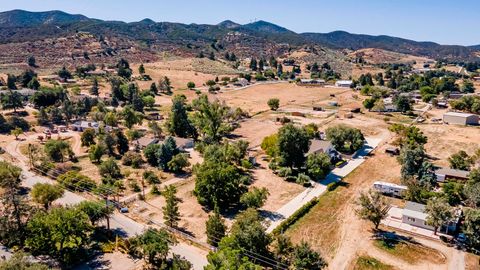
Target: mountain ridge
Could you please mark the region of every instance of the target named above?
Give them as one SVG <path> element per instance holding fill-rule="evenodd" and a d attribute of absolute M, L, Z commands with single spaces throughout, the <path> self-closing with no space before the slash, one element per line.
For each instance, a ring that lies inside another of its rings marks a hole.
<path fill-rule="evenodd" d="M 33 41 L 42 39 L 63 37 L 79 32 L 88 32 L 100 36 L 110 35 L 135 40 L 149 45 L 161 43 L 173 44 L 177 46 L 201 46 L 221 40 L 227 42 L 232 41 L 232 36 L 238 35 L 233 39 L 237 44 L 247 46 L 253 51 L 263 50 L 277 46 L 311 46 L 316 45 L 338 50 L 346 49 L 355 50 L 366 48 L 377 48 L 402 53 L 429 57 L 437 59 L 478 59 L 476 54 L 480 50 L 480 46 L 443 45 L 433 42 L 423 42 L 385 35 L 376 36 L 361 34 L 354 34 L 344 31 L 335 31 L 328 33 L 297 33 L 281 26 L 262 20 L 242 25 L 229 20 L 224 21 L 216 25 L 202 24 L 189 24 L 165 22 L 156 22 L 148 18 L 138 22 L 107 21 L 89 18 L 79 14 L 71 14 L 61 11 L 32 12 L 21 10 L 0 12 L 0 43 L 11 43 Z"/>

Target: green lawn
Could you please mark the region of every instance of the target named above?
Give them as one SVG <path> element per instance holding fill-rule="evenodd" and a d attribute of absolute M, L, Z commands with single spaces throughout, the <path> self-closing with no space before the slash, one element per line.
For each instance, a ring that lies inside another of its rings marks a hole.
<path fill-rule="evenodd" d="M 355 263 L 354 270 L 389 270 L 394 269 L 393 266 L 384 263 L 372 257 L 368 256 L 362 256 L 358 257 Z"/>

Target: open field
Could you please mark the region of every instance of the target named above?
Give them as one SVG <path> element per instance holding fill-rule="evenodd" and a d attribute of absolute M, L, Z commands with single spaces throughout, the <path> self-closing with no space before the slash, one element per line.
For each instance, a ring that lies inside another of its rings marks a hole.
<path fill-rule="evenodd" d="M 445 262 L 445 256 L 438 251 L 424 246 L 420 244 L 405 241 L 387 240 L 374 240 L 374 246 L 379 249 L 405 261 L 411 264 L 415 264 L 421 261 L 428 261 L 436 264 L 440 264 Z"/>
<path fill-rule="evenodd" d="M 354 263 L 351 268 L 351 270 L 391 270 L 396 269 L 392 266 L 384 263 L 375 258 L 369 256 L 363 255 L 364 256 L 359 256 Z"/>

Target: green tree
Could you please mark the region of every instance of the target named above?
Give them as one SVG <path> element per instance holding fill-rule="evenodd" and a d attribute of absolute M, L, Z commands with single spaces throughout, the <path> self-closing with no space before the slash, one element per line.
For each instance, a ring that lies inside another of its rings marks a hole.
<path fill-rule="evenodd" d="M 145 68 L 143 64 L 142 63 L 139 67 L 139 71 L 140 75 L 144 75 L 145 73 Z"/>
<path fill-rule="evenodd" d="M 16 129 L 11 130 L 11 135 L 15 136 L 15 140 L 18 140 L 18 137 L 24 133 L 22 129 L 19 127 L 14 128 Z"/>
<path fill-rule="evenodd" d="M 276 134 L 272 134 L 272 135 L 265 137 L 262 141 L 261 145 L 261 149 L 265 151 L 265 153 L 271 157 L 275 157 L 279 154 L 278 139 L 278 135 Z"/>
<path fill-rule="evenodd" d="M 376 99 L 374 98 L 368 98 L 363 101 L 363 106 L 370 111 L 372 110 L 375 105 Z"/>
<path fill-rule="evenodd" d="M 81 173 L 72 170 L 66 173 L 62 174 L 57 177 L 57 181 L 63 186 L 64 186 L 69 189 L 72 189 L 76 191 L 82 192 L 86 190 L 90 190 L 95 189 L 96 185 L 95 181 L 86 176 L 81 174 Z"/>
<path fill-rule="evenodd" d="M 92 230 L 88 217 L 85 213 L 74 208 L 55 208 L 46 213 L 41 212 L 34 216 L 32 220 L 28 223 L 28 237 L 26 240 L 26 246 L 34 254 L 40 254 L 49 255 L 56 258 L 66 266 L 70 266 L 79 259 L 79 252 L 85 248 L 89 241 Z"/>
<path fill-rule="evenodd" d="M 166 202 L 165 206 L 163 207 L 162 208 L 165 224 L 170 227 L 177 227 L 178 223 L 180 219 L 180 215 L 178 206 L 179 200 L 176 196 L 177 191 L 174 185 L 168 185 L 162 193 L 162 194 L 165 198 Z"/>
<path fill-rule="evenodd" d="M 155 82 L 153 82 L 150 87 L 150 92 L 154 94 L 155 95 L 159 94 L 158 93 L 158 89 L 157 86 Z"/>
<path fill-rule="evenodd" d="M 281 159 L 281 163 L 286 166 L 293 167 L 300 167 L 304 165 L 305 159 L 305 153 L 307 153 L 309 149 L 309 139 L 304 129 L 296 127 L 292 124 L 287 124 L 281 128 L 278 132 L 278 147 L 279 155 Z"/>
<path fill-rule="evenodd" d="M 23 102 L 23 97 L 20 93 L 16 92 L 10 90 L 7 94 L 3 95 L 1 99 L 2 108 L 5 110 L 12 109 L 13 109 L 15 113 L 19 108 L 23 108 L 24 107 Z"/>
<path fill-rule="evenodd" d="M 112 133 L 110 132 L 109 132 L 104 135 L 103 142 L 100 144 L 104 145 L 106 153 L 110 156 L 110 157 L 115 155 L 115 148 L 116 142 L 114 137 Z"/>
<path fill-rule="evenodd" d="M 92 128 L 88 128 L 83 131 L 81 135 L 81 145 L 84 146 L 88 147 L 95 144 L 95 140 L 96 134 L 95 130 Z"/>
<path fill-rule="evenodd" d="M 314 153 L 316 154 L 311 154 L 307 157 L 306 166 L 308 175 L 312 178 L 316 180 L 319 180 L 325 178 L 325 177 L 330 170 L 331 163 L 331 159 L 329 155 L 325 153 Z"/>
<path fill-rule="evenodd" d="M 107 206 L 104 202 L 96 201 L 83 201 L 76 205 L 77 209 L 85 213 L 88 217 L 92 226 L 95 226 L 98 222 L 109 219 L 109 217 L 113 214 L 114 210 L 115 209 L 111 206 Z"/>
<path fill-rule="evenodd" d="M 159 166 L 158 160 L 157 153 L 161 147 L 161 145 L 159 144 L 150 144 L 152 145 L 148 145 L 143 151 L 143 153 L 148 164 L 149 164 L 153 167 L 155 167 Z"/>
<path fill-rule="evenodd" d="M 409 97 L 404 95 L 400 95 L 394 99 L 394 103 L 399 111 L 403 113 L 404 113 L 411 110 L 411 101 Z"/>
<path fill-rule="evenodd" d="M 158 123 L 159 122 L 154 121 L 150 121 L 148 124 L 148 126 L 153 134 L 155 138 L 161 138 L 162 136 L 162 129 Z"/>
<path fill-rule="evenodd" d="M 60 71 L 58 71 L 58 75 L 61 79 L 65 80 L 70 79 L 73 77 L 71 73 L 67 70 L 65 66 L 64 65 Z"/>
<path fill-rule="evenodd" d="M 156 155 L 158 160 L 158 166 L 163 170 L 167 170 L 168 168 L 168 164 L 177 153 L 179 152 L 175 141 L 172 137 L 167 137 L 164 142 L 160 146 L 157 151 Z"/>
<path fill-rule="evenodd" d="M 208 220 L 206 222 L 206 228 L 207 242 L 211 245 L 217 247 L 219 242 L 226 234 L 227 227 L 226 226 L 224 221 L 220 215 L 218 209 L 215 209 L 214 213 L 210 215 Z"/>
<path fill-rule="evenodd" d="M 192 119 L 198 131 L 203 138 L 207 143 L 219 142 L 221 138 L 235 129 L 228 121 L 231 115 L 230 112 L 231 112 L 229 107 L 217 100 L 211 103 L 206 95 L 201 95 L 199 98 L 193 101 L 193 106 L 196 111 L 193 115 Z"/>
<path fill-rule="evenodd" d="M 362 192 L 359 198 L 356 203 L 360 207 L 356 210 L 356 214 L 362 219 L 370 221 L 374 224 L 376 230 L 380 224 L 381 220 L 387 216 L 389 208 L 390 208 L 389 204 L 385 199 L 380 193 L 373 190 L 369 190 L 368 192 Z"/>
<path fill-rule="evenodd" d="M 145 105 L 146 106 L 150 108 L 151 111 L 154 108 L 155 104 L 155 98 L 151 96 L 146 96 L 142 98 L 143 102 Z"/>
<path fill-rule="evenodd" d="M 179 137 L 185 138 L 191 136 L 193 133 L 193 128 L 189 120 L 185 106 L 185 96 L 176 95 L 172 100 L 172 106 L 170 114 L 167 125 L 170 133 Z"/>
<path fill-rule="evenodd" d="M 190 166 L 190 162 L 188 160 L 188 154 L 182 153 L 178 153 L 180 154 L 175 155 L 167 164 L 168 169 L 173 172 L 178 173 L 182 172 L 184 168 Z"/>
<path fill-rule="evenodd" d="M 53 201 L 54 201 L 62 197 L 64 193 L 64 191 L 62 187 L 56 185 L 52 185 L 47 183 L 36 183 L 33 187 L 31 192 L 32 200 L 37 203 L 42 205 L 46 211 L 47 210 L 49 209 Z"/>
<path fill-rule="evenodd" d="M 263 267 L 255 264 L 249 261 L 249 259 L 242 250 L 226 247 L 214 252 L 210 252 L 207 258 L 209 264 L 203 269 L 208 270 L 228 269 L 251 270 L 260 270 L 264 269 Z"/>
<path fill-rule="evenodd" d="M 89 158 L 91 161 L 92 162 L 96 163 L 100 163 L 101 161 L 102 156 L 105 154 L 105 146 L 102 144 L 93 144 L 95 145 L 91 145 L 89 151 Z"/>
<path fill-rule="evenodd" d="M 152 266 L 156 269 L 165 269 L 162 267 L 166 267 L 167 259 L 170 250 L 169 245 L 173 245 L 176 244 L 176 240 L 164 229 L 151 229 L 146 230 L 143 234 L 128 240 L 131 246 L 130 254 L 134 256 L 143 258 L 145 262 Z"/>
<path fill-rule="evenodd" d="M 92 83 L 92 87 L 90 89 L 90 94 L 98 97 L 99 95 L 99 87 L 98 80 L 95 76 Z"/>
<path fill-rule="evenodd" d="M 463 230 L 468 239 L 468 244 L 469 242 L 470 246 L 477 249 L 480 248 L 480 209 L 475 209 L 467 208 L 464 212 L 465 219 L 463 227 Z"/>
<path fill-rule="evenodd" d="M 35 68 L 36 66 L 36 60 L 34 56 L 32 55 L 31 55 L 27 58 L 27 62 L 28 66 L 33 67 Z"/>
<path fill-rule="evenodd" d="M 10 74 L 8 74 L 7 77 L 7 88 L 11 90 L 15 90 L 17 89 L 16 84 L 17 79 L 14 75 Z"/>
<path fill-rule="evenodd" d="M 122 114 L 125 126 L 129 129 L 130 129 L 136 124 L 141 124 L 143 120 L 143 118 L 142 114 L 136 111 L 130 106 L 126 106 L 123 111 Z"/>
<path fill-rule="evenodd" d="M 475 91 L 475 87 L 472 81 L 468 80 L 464 80 L 461 88 L 461 91 L 465 93 L 474 93 Z"/>
<path fill-rule="evenodd" d="M 230 231 L 230 235 L 222 239 L 219 245 L 219 249 L 227 248 L 231 248 L 248 252 L 261 256 L 270 257 L 270 252 L 268 248 L 272 240 L 269 234 L 266 233 L 266 230 L 263 224 L 263 219 L 255 209 L 247 209 L 247 210 L 238 215 L 236 220 L 232 226 Z"/>
<path fill-rule="evenodd" d="M 452 218 L 452 210 L 445 198 L 433 197 L 427 201 L 427 204 L 425 208 L 425 213 L 428 215 L 426 220 L 426 224 L 430 226 L 434 227 L 434 234 L 436 235 L 439 228 L 447 222 Z"/>
<path fill-rule="evenodd" d="M 45 144 L 44 149 L 45 153 L 49 158 L 55 162 L 64 162 L 66 156 L 69 156 L 71 159 L 74 155 L 70 145 L 67 141 L 59 140 L 48 140 Z"/>
<path fill-rule="evenodd" d="M 122 155 L 128 151 L 129 147 L 129 143 L 127 138 L 123 132 L 119 129 L 118 128 L 115 132 L 114 130 L 115 139 L 118 153 L 121 155 Z"/>
<path fill-rule="evenodd" d="M 190 89 L 192 89 L 196 87 L 195 83 L 193 82 L 188 82 L 187 84 L 187 88 Z"/>
<path fill-rule="evenodd" d="M 247 190 L 245 185 L 248 181 L 247 177 L 242 176 L 238 168 L 225 162 L 218 162 L 206 161 L 201 164 L 194 166 L 194 173 L 196 178 L 195 185 L 194 194 L 201 205 L 213 208 L 216 204 L 220 210 L 227 209 L 232 205 L 238 203 L 241 195 Z"/>
<path fill-rule="evenodd" d="M 272 111 L 274 111 L 278 110 L 279 106 L 280 106 L 280 102 L 278 98 L 272 98 L 268 100 L 267 104 Z"/>
<path fill-rule="evenodd" d="M 327 139 L 330 140 L 337 150 L 342 152 L 353 153 L 358 150 L 363 146 L 365 139 L 362 133 L 359 129 L 354 128 L 344 125 L 339 125 L 337 126 L 329 127 L 326 131 Z"/>
<path fill-rule="evenodd" d="M 109 158 L 101 163 L 99 167 L 99 171 L 101 176 L 103 177 L 115 179 L 120 179 L 122 176 L 119 166 L 113 158 Z"/>
<path fill-rule="evenodd" d="M 328 265 L 324 258 L 322 258 L 320 254 L 313 250 L 311 248 L 307 242 L 303 241 L 299 245 L 294 247 L 292 257 L 292 265 L 294 269 L 301 270 L 319 270 L 324 268 Z"/>
<path fill-rule="evenodd" d="M 465 151 L 462 150 L 452 155 L 448 158 L 448 160 L 452 169 L 465 170 L 470 170 L 471 166 L 474 162 L 472 159 Z"/>
<path fill-rule="evenodd" d="M 409 178 L 417 176 L 419 172 L 422 167 L 422 165 L 425 160 L 426 155 L 422 146 L 414 144 L 407 144 L 402 148 L 398 157 L 398 160 L 402 167 L 401 170 L 401 175 L 403 180 L 409 179 Z"/>
<path fill-rule="evenodd" d="M 243 194 L 240 199 L 240 203 L 241 203 L 247 208 L 252 208 L 257 209 L 262 207 L 265 203 L 269 194 L 268 190 L 265 188 L 259 188 L 255 187 L 250 191 L 248 192 Z"/>

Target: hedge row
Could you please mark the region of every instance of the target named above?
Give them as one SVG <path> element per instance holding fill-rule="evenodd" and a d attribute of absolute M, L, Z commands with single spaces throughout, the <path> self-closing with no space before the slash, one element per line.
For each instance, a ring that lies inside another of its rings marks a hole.
<path fill-rule="evenodd" d="M 318 198 L 314 198 L 306 204 L 299 209 L 293 214 L 285 220 L 277 227 L 272 231 L 272 234 L 277 235 L 285 231 L 296 222 L 301 218 L 307 214 L 319 201 L 319 199 Z"/>

